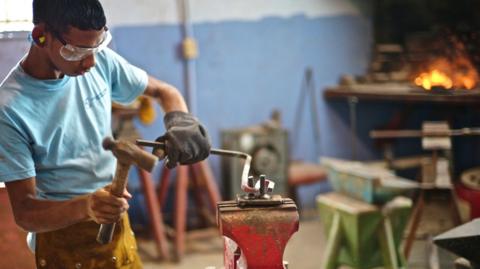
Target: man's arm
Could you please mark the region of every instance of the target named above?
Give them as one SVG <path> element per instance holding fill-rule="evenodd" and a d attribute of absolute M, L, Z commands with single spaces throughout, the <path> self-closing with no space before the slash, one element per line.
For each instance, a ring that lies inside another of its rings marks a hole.
<path fill-rule="evenodd" d="M 193 115 L 189 114 L 187 106 L 180 92 L 174 87 L 166 83 L 149 76 L 148 83 L 144 94 L 155 98 L 163 109 L 165 113 L 164 122 L 166 129 L 166 133 L 162 136 L 158 137 L 155 141 L 166 142 L 165 149 L 167 155 L 166 167 L 172 168 L 179 164 L 192 164 L 203 160 L 208 157 L 211 145 L 206 129 Z"/>
<path fill-rule="evenodd" d="M 155 98 L 166 114 L 167 113 L 173 111 L 179 111 L 188 112 L 187 106 L 184 99 L 178 90 L 173 86 L 167 83 L 154 78 L 149 75 L 148 83 L 146 88 L 144 92 L 145 95 Z"/>
<path fill-rule="evenodd" d="M 110 194 L 108 187 L 100 189 L 91 194 L 80 196 L 69 200 L 61 201 L 44 200 L 36 198 L 35 193 L 35 177 L 24 179 L 5 183 L 8 192 L 16 223 L 24 230 L 34 232 L 45 232 L 60 229 L 79 222 L 89 220 L 93 220 L 98 223 L 111 223 L 117 221 L 128 208 L 128 204 L 125 198 L 131 198 L 130 194 L 125 193 L 123 199 Z"/>

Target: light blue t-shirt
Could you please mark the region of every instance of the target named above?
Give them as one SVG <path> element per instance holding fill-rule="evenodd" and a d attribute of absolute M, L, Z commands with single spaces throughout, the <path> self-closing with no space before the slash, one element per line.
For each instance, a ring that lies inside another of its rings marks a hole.
<path fill-rule="evenodd" d="M 58 200 L 63 200 L 91 192 L 111 182 L 115 166 L 115 159 L 111 153 L 102 148 L 102 141 L 107 136 L 111 136 L 111 101 L 125 104 L 130 103 L 145 90 L 148 80 L 146 72 L 130 64 L 115 52 L 107 48 L 96 55 L 96 64 L 86 75 L 73 77 L 65 76 L 61 79 L 53 80 L 38 80 L 25 73 L 20 64 L 16 65 L 0 85 L 0 182 L 7 182 L 36 176 L 36 190 L 39 198 Z"/>

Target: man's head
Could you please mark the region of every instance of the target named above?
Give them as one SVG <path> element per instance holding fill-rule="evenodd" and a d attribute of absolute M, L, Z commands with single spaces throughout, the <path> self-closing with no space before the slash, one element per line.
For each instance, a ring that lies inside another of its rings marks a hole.
<path fill-rule="evenodd" d="M 68 33 L 69 27 L 74 27 L 80 30 L 102 30 L 106 24 L 106 20 L 103 9 L 99 1 L 95 0 L 33 0 L 33 23 L 36 25 L 42 23 L 44 23 L 53 30 L 57 31 L 60 34 L 64 34 Z"/>
<path fill-rule="evenodd" d="M 94 53 L 100 48 L 104 47 L 110 38 L 106 24 L 106 18 L 102 7 L 98 0 L 33 0 L 33 21 L 35 26 L 32 32 L 32 37 L 38 47 L 40 47 L 51 67 L 60 72 L 69 75 L 81 75 L 95 65 Z"/>

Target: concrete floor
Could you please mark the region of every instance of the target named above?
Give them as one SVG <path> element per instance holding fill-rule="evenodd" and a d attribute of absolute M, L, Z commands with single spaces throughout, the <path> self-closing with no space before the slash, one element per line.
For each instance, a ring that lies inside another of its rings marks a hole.
<path fill-rule="evenodd" d="M 214 268 L 219 269 L 223 268 L 223 242 L 220 236 L 215 236 L 208 239 L 187 241 L 187 252 L 180 263 L 157 262 L 152 256 L 155 254 L 155 245 L 150 241 L 139 239 L 139 249 L 145 269 L 212 269 Z M 291 238 L 288 245 L 284 256 L 284 260 L 289 262 L 289 268 L 306 269 L 319 269 L 319 265 L 323 251 L 324 239 L 322 228 L 319 221 L 315 220 L 301 222 L 299 231 Z"/>
<path fill-rule="evenodd" d="M 139 239 L 139 247 L 145 269 L 223 269 L 223 244 L 220 236 L 215 236 L 208 239 L 187 242 L 187 252 L 180 263 L 164 262 L 160 262 L 153 258 L 155 254 L 155 247 L 153 242 L 145 240 Z M 299 232 L 292 237 L 288 245 L 284 256 L 285 260 L 289 262 L 289 269 L 320 269 L 320 262 L 322 259 L 325 241 L 320 221 L 315 220 L 301 222 Z M 413 269 L 449 269 L 453 268 L 453 264 L 454 256 L 441 249 L 436 248 L 429 242 L 429 238 L 421 239 L 415 241 L 410 259 L 408 268 Z M 435 253 L 439 260 L 438 266 L 432 263 L 431 253 Z M 345 269 L 349 267 L 343 267 L 340 269 Z"/>
<path fill-rule="evenodd" d="M 145 269 L 223 269 L 223 242 L 221 238 L 214 229 L 211 235 L 202 239 L 187 240 L 185 255 L 180 263 L 162 262 L 155 259 L 155 246 L 152 241 L 139 238 L 139 251 L 143 261 Z M 288 261 L 290 269 L 320 269 L 325 243 L 325 238 L 321 222 L 317 217 L 307 217 L 308 220 L 304 220 L 300 222 L 300 229 L 291 239 L 288 245 L 283 260 Z M 428 235 L 424 232 L 425 227 L 431 230 L 448 228 L 451 224 L 445 225 L 449 221 L 441 221 L 449 218 L 449 216 L 433 209 L 426 210 L 423 218 L 435 220 L 432 222 L 423 221 L 420 223 L 433 224 L 443 226 L 434 228 L 421 224 L 417 234 L 417 239 L 414 243 L 408 262 L 408 268 L 413 269 L 449 269 L 453 268 L 453 264 L 454 256 L 444 250 L 434 247 L 431 242 L 432 236 Z M 442 219 L 438 219 L 439 215 Z"/>

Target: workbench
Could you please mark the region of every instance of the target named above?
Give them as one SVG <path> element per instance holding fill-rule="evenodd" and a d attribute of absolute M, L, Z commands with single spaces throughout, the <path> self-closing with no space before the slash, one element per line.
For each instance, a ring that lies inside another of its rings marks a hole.
<path fill-rule="evenodd" d="M 407 264 L 400 247 L 401 242 L 412 204 L 411 199 L 400 197 L 383 206 L 374 205 L 334 192 L 317 196 L 317 204 L 327 237 L 326 246 L 320 268 L 327 269 L 334 269 L 345 265 L 357 269 L 368 269 L 380 267 L 392 269 L 406 268 Z"/>
<path fill-rule="evenodd" d="M 358 112 L 358 105 L 363 102 L 366 103 L 371 103 L 401 105 L 399 110 L 392 115 L 390 121 L 384 124 L 389 129 L 401 129 L 407 127 L 402 125 L 410 115 L 415 113 L 415 106 L 424 105 L 434 105 L 439 107 L 434 110 L 439 112 L 437 114 L 446 113 L 453 116 L 457 111 L 457 115 L 465 114 L 465 106 L 475 109 L 476 105 L 480 103 L 480 89 L 468 90 L 439 90 L 439 89 L 428 91 L 412 85 L 408 83 L 358 83 L 350 85 L 342 85 L 327 87 L 323 92 L 323 98 L 327 101 L 346 101 L 349 108 L 349 120 L 351 136 L 351 159 L 358 160 L 357 148 L 357 126 L 361 116 Z"/>
<path fill-rule="evenodd" d="M 407 84 L 391 83 L 372 83 L 368 84 L 359 84 L 344 86 L 329 87 L 325 89 L 323 96 L 327 99 L 340 98 L 344 99 L 355 98 L 358 100 L 381 101 L 388 101 L 414 103 L 431 103 L 454 104 L 476 104 L 480 103 L 480 90 L 444 90 L 430 91 L 424 90 L 418 87 L 411 86 Z"/>

